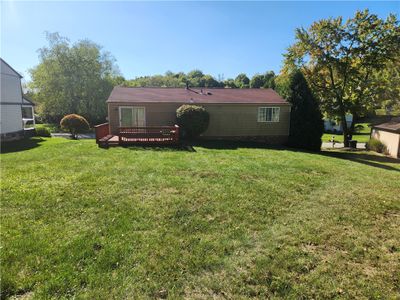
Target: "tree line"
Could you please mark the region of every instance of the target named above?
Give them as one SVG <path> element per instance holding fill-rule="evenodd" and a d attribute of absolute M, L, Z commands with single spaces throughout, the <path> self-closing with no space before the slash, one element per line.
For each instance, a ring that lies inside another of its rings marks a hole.
<path fill-rule="evenodd" d="M 37 111 L 45 122 L 57 123 L 65 114 L 74 113 L 84 116 L 92 125 L 104 121 L 107 114 L 106 101 L 113 87 L 119 85 L 127 87 L 184 87 L 188 85 L 192 87 L 219 88 L 274 88 L 276 75 L 273 71 L 269 71 L 264 74 L 256 74 L 251 79 L 243 72 L 233 79 L 219 80 L 199 70 L 194 70 L 187 73 L 182 72 L 174 73 L 169 71 L 162 75 L 145 76 L 127 80 L 121 75 L 114 58 L 110 53 L 103 50 L 101 46 L 88 40 L 83 40 L 76 43 L 71 43 L 68 38 L 63 37 L 56 33 L 45 33 L 49 45 L 39 49 L 39 56 L 40 64 L 29 70 L 32 80 L 28 83 L 29 95 L 38 105 Z"/>
<path fill-rule="evenodd" d="M 181 72 L 175 73 L 168 71 L 163 75 L 143 76 L 130 80 L 126 80 L 123 84 L 123 86 L 130 87 L 184 87 L 188 85 L 192 87 L 215 88 L 274 88 L 275 86 L 274 80 L 276 76 L 273 71 L 268 71 L 264 74 L 255 74 L 251 79 L 244 73 L 239 74 L 235 78 L 231 78 L 224 80 L 215 79 L 212 75 L 205 74 L 200 70 L 193 70 L 187 73 Z"/>
<path fill-rule="evenodd" d="M 199 70 L 175 73 L 168 71 L 164 75 L 144 76 L 129 80 L 122 77 L 112 55 L 93 42 L 85 40 L 74 43 L 56 33 L 47 34 L 48 46 L 39 49 L 39 64 L 30 70 L 32 80 L 28 85 L 31 96 L 38 105 L 38 112 L 48 122 L 59 121 L 64 114 L 75 113 L 85 116 L 92 124 L 104 121 L 106 114 L 106 100 L 114 86 L 119 85 L 130 87 L 185 87 L 188 83 L 191 87 L 248 88 L 273 88 L 286 99 L 293 98 L 294 77 L 303 84 L 307 84 L 318 108 L 324 115 L 342 120 L 346 144 L 353 128 L 347 128 L 345 120 L 346 113 L 352 113 L 355 120 L 364 116 L 376 108 L 400 109 L 400 28 L 396 15 L 390 15 L 384 20 L 366 10 L 356 12 L 354 16 L 344 21 L 342 17 L 325 19 L 315 22 L 308 28 L 297 28 L 295 35 L 295 43 L 289 47 L 284 55 L 283 68 L 277 76 L 272 70 L 262 74 L 257 74 L 250 78 L 244 73 L 225 80 L 220 80 Z"/>

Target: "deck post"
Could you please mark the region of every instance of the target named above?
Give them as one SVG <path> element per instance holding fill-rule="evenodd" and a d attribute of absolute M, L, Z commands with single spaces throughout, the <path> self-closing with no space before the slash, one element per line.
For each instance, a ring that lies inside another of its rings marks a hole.
<path fill-rule="evenodd" d="M 180 129 L 178 125 L 174 125 L 175 129 L 174 141 L 177 143 L 179 142 L 179 136 L 180 132 L 179 131 Z"/>

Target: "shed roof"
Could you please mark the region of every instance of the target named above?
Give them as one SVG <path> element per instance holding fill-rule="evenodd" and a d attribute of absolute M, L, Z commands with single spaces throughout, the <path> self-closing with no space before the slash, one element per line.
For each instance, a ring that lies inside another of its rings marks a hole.
<path fill-rule="evenodd" d="M 376 128 L 380 130 L 388 131 L 398 133 L 400 133 L 400 118 L 395 118 L 388 122 L 372 126 L 374 127 L 372 128 Z"/>
<path fill-rule="evenodd" d="M 114 87 L 107 101 L 108 102 L 137 103 L 191 103 L 206 104 L 210 103 L 221 104 L 225 103 L 238 104 L 270 104 L 289 105 L 289 103 L 280 96 L 272 89 L 241 89 L 219 88 L 136 88 L 118 87 Z"/>

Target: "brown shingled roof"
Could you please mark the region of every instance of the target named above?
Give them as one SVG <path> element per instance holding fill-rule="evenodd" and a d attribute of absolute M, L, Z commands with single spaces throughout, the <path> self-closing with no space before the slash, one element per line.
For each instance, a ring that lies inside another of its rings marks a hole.
<path fill-rule="evenodd" d="M 202 104 L 213 103 L 256 104 L 272 104 L 289 105 L 289 103 L 281 97 L 272 89 L 241 89 L 219 88 L 191 88 L 187 89 L 183 88 L 137 88 L 115 87 L 108 98 L 107 102 L 138 103 L 148 102 L 157 103 L 197 103 Z"/>
<path fill-rule="evenodd" d="M 379 129 L 393 132 L 400 133 L 400 118 L 396 118 L 389 121 L 389 122 L 376 125 L 373 126 L 373 128 L 375 128 Z"/>

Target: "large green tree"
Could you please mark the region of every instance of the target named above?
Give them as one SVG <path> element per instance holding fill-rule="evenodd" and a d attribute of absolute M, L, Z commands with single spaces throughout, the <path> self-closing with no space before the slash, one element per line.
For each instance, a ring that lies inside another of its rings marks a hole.
<path fill-rule="evenodd" d="M 110 53 L 103 51 L 100 46 L 88 40 L 83 40 L 73 44 L 66 38 L 61 36 L 57 33 L 47 33 L 48 46 L 39 49 L 39 64 L 30 70 L 32 80 L 29 85 L 33 95 L 34 100 L 39 104 L 39 112 L 47 121 L 54 122 L 59 122 L 64 115 L 73 113 L 81 115 L 88 119 L 93 124 L 104 121 L 106 116 L 106 101 L 114 85 L 122 83 L 125 80 L 120 75 L 114 59 Z"/>
<path fill-rule="evenodd" d="M 250 86 L 250 80 L 247 76 L 246 74 L 242 73 L 238 75 L 237 76 L 235 79 L 235 85 L 240 88 L 249 88 Z"/>
<path fill-rule="evenodd" d="M 223 82 L 223 86 L 226 88 L 238 88 L 236 84 L 234 79 L 230 78 L 229 78 Z"/>
<path fill-rule="evenodd" d="M 371 90 L 373 90 L 375 95 L 377 99 L 376 101 L 381 104 L 381 107 L 385 109 L 387 113 L 391 114 L 396 112 L 400 112 L 400 58 L 393 61 L 386 65 L 384 69 L 374 73 L 372 77 L 372 86 Z"/>
<path fill-rule="evenodd" d="M 275 89 L 275 80 L 276 76 L 274 72 L 275 71 L 269 71 L 264 74 L 264 76 L 265 82 L 263 86 L 265 88 L 270 88 Z"/>
<path fill-rule="evenodd" d="M 348 141 L 351 136 L 351 129 L 347 125 L 345 119 L 346 113 L 352 113 L 355 121 L 372 108 L 378 105 L 376 95 L 377 91 L 373 89 L 373 74 L 385 69 L 386 65 L 399 56 L 400 42 L 400 32 L 398 20 L 394 15 L 390 15 L 384 20 L 366 10 L 361 12 L 357 12 L 354 17 L 344 22 L 342 17 L 326 19 L 315 22 L 307 29 L 301 28 L 296 30 L 296 42 L 287 51 L 283 72 L 289 72 L 293 69 L 300 68 L 305 75 L 313 91 L 320 101 L 322 110 L 331 116 L 340 118 L 343 128 L 345 145 L 348 145 Z"/>
<path fill-rule="evenodd" d="M 251 78 L 250 83 L 250 87 L 253 88 L 259 88 L 263 87 L 266 82 L 265 77 L 264 75 L 260 74 L 256 74 Z"/>
<path fill-rule="evenodd" d="M 250 87 L 253 88 L 275 88 L 275 79 L 276 77 L 274 72 L 272 71 L 268 71 L 264 74 L 255 74 L 250 81 Z"/>

